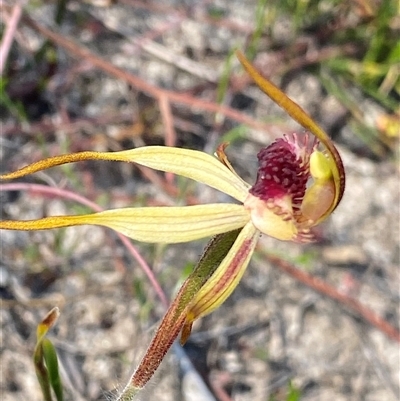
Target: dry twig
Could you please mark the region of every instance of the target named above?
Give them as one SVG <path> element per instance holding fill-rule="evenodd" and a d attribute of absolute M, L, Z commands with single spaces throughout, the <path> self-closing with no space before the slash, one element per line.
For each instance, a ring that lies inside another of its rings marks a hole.
<path fill-rule="evenodd" d="M 341 305 L 355 313 L 366 322 L 372 325 L 393 340 L 400 343 L 400 333 L 398 329 L 393 326 L 387 321 L 352 297 L 342 293 L 326 282 L 316 277 L 297 268 L 281 258 L 263 250 L 262 254 L 275 266 L 298 281 L 302 283 L 323 295 L 336 301 Z"/>

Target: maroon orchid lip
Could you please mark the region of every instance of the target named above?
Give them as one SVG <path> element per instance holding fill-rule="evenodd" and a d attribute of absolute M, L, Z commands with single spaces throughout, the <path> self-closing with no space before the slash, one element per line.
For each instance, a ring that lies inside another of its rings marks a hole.
<path fill-rule="evenodd" d="M 299 208 L 302 200 L 305 194 L 307 183 L 310 177 L 309 164 L 309 160 L 311 153 L 317 144 L 314 139 L 311 144 L 307 135 L 300 139 L 295 133 L 291 136 L 287 136 L 278 139 L 270 145 L 259 152 L 257 156 L 259 161 L 259 167 L 256 182 L 249 192 L 264 201 L 272 201 L 285 195 L 289 195 L 292 199 L 293 207 Z"/>

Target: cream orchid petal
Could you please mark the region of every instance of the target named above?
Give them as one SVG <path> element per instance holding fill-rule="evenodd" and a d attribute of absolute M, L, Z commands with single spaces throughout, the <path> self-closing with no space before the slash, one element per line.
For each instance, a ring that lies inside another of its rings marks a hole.
<path fill-rule="evenodd" d="M 53 216 L 37 220 L 23 221 L 0 221 L 0 229 L 31 230 L 38 230 L 73 226 L 78 225 L 98 225 L 111 228 L 135 240 L 153 243 L 176 243 L 187 242 L 233 230 L 243 227 L 250 219 L 250 214 L 242 205 L 228 204 L 207 204 L 203 205 L 176 207 L 154 207 L 114 209 L 92 214 L 72 216 Z"/>
<path fill-rule="evenodd" d="M 215 157 L 199 151 L 180 148 L 160 146 L 146 146 L 128 150 L 115 152 L 93 152 L 89 151 L 69 154 L 47 158 L 31 164 L 11 173 L 0 175 L 0 179 L 5 180 L 13 179 L 17 178 L 63 164 L 87 160 L 102 160 L 132 162 L 158 170 L 172 173 L 186 177 L 207 185 L 227 194 L 241 202 L 246 198 L 249 187 L 241 178 Z"/>
<path fill-rule="evenodd" d="M 189 178 L 207 185 L 227 194 L 243 203 L 250 186 L 215 157 L 200 151 L 173 147 L 153 146 L 148 146 L 114 153 L 110 154 L 110 158 L 116 158 L 113 160 L 129 161 L 158 170 L 172 173 Z"/>
<path fill-rule="evenodd" d="M 242 230 L 224 259 L 219 266 L 194 297 L 187 314 L 186 322 L 183 331 L 184 337 L 186 337 L 192 322 L 196 319 L 210 313 L 220 306 L 229 296 L 237 286 L 243 275 L 253 254 L 259 236 L 259 232 L 250 221 Z"/>

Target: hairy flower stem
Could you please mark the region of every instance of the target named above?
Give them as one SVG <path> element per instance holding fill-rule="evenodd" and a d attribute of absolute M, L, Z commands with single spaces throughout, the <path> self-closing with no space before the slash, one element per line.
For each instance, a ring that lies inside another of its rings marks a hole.
<path fill-rule="evenodd" d="M 133 383 L 129 383 L 125 389 L 123 391 L 118 397 L 116 400 L 117 401 L 133 401 L 135 397 L 141 389 L 142 388 L 136 388 L 131 384 Z"/>
<path fill-rule="evenodd" d="M 164 317 L 143 358 L 125 388 L 115 401 L 132 401 L 137 394 L 144 387 L 154 374 L 168 351 L 184 326 L 191 303 L 197 293 L 204 285 L 223 260 L 232 246 L 238 236 L 240 229 L 218 235 L 211 239 L 198 263 L 193 271 L 185 281 Z M 182 343 L 187 339 L 189 332 L 184 336 Z"/>

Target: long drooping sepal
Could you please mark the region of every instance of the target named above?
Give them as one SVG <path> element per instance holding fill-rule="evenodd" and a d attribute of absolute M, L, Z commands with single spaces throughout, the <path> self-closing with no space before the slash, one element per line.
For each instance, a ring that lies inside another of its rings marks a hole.
<path fill-rule="evenodd" d="M 243 227 L 250 220 L 250 214 L 242 205 L 228 204 L 208 204 L 202 205 L 175 207 L 151 207 L 114 209 L 92 214 L 71 216 L 54 216 L 36 220 L 20 221 L 0 221 L 0 229 L 24 230 L 25 231 L 57 228 L 81 225 L 99 225 L 113 229 L 135 240 L 152 243 L 174 243 L 187 242 L 198 239 L 211 236 Z"/>
<path fill-rule="evenodd" d="M 292 118 L 318 138 L 325 147 L 329 156 L 327 159 L 332 176 L 334 185 L 334 197 L 331 205 L 325 212 L 316 222 L 317 223 L 329 216 L 339 203 L 343 195 L 345 186 L 345 173 L 342 161 L 340 156 L 332 141 L 322 128 L 299 106 L 294 102 L 270 81 L 262 76 L 250 62 L 246 58 L 242 52 L 237 51 L 236 54 L 240 62 L 259 87 L 276 103 L 289 114 Z"/>
<path fill-rule="evenodd" d="M 119 396 L 117 401 L 129 401 L 133 400 L 135 396 L 146 384 L 151 378 L 182 329 L 187 315 L 188 309 L 195 295 L 218 267 L 225 257 L 234 243 L 239 233 L 239 229 L 218 235 L 211 239 L 198 263 L 193 271 L 183 284 L 163 319 L 158 329 L 141 362 L 123 391 Z"/>
<path fill-rule="evenodd" d="M 190 305 L 186 318 L 185 324 L 182 330 L 181 343 L 185 343 L 186 339 L 190 334 L 192 322 L 197 319 L 212 312 L 222 304 L 230 295 L 237 286 L 245 271 L 252 255 L 259 236 L 259 232 L 250 221 L 242 230 L 226 256 L 219 266 L 202 287 L 196 294 Z"/>
<path fill-rule="evenodd" d="M 33 163 L 14 172 L 6 174 L 0 176 L 0 179 L 5 180 L 14 179 L 59 165 L 86 160 L 102 160 L 132 162 L 158 170 L 172 173 L 186 177 L 205 184 L 229 195 L 243 203 L 249 189 L 247 184 L 216 158 L 203 152 L 192 150 L 172 147 L 152 146 L 139 148 L 116 152 L 81 152 L 52 157 Z"/>

